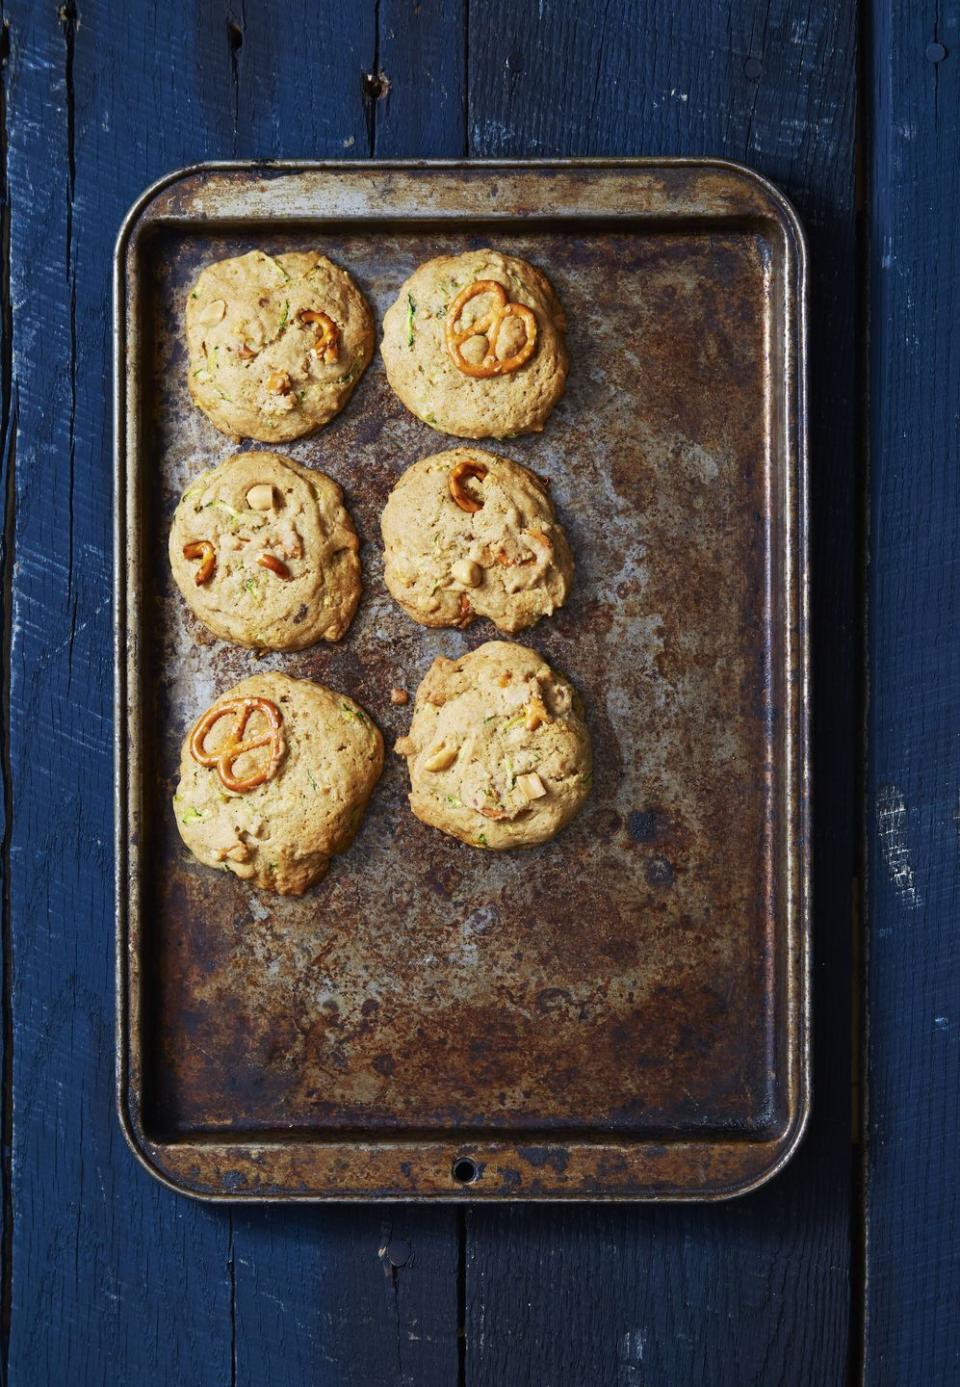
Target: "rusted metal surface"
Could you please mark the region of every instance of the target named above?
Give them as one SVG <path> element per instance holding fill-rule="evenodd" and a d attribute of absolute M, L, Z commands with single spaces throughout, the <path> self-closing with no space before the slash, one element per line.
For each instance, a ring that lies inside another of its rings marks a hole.
<path fill-rule="evenodd" d="M 717 1198 L 756 1185 L 788 1158 L 808 1112 L 807 712 L 803 397 L 803 242 L 789 207 L 762 181 L 727 164 L 637 162 L 630 165 L 209 167 L 174 178 L 135 209 L 118 243 L 118 833 L 119 1101 L 126 1133 L 154 1173 L 193 1194 L 238 1198 Z M 408 727 L 411 710 L 391 703 L 391 688 L 414 690 L 436 654 L 455 655 L 496 635 L 486 622 L 464 632 L 421 629 L 392 602 L 383 587 L 378 520 L 391 486 L 408 463 L 450 444 L 402 408 L 376 359 L 344 414 L 317 436 L 279 449 L 341 482 L 363 543 L 364 598 L 348 637 L 337 646 L 263 658 L 213 639 L 182 606 L 165 559 L 167 527 L 182 486 L 234 450 L 188 400 L 181 320 L 185 290 L 203 263 L 257 246 L 273 252 L 318 245 L 356 277 L 380 317 L 411 269 L 433 254 L 491 245 L 528 258 L 547 272 L 567 310 L 572 367 L 567 394 L 541 435 L 492 445 L 548 476 L 578 562 L 571 602 L 524 636 L 583 692 L 595 747 L 594 791 L 580 817 L 551 845 L 514 854 L 480 854 L 419 823 L 407 809 L 405 763 L 391 756 L 355 845 L 304 900 L 274 898 L 192 862 L 181 845 L 170 807 L 180 743 L 193 718 L 225 688 L 259 668 L 277 668 L 345 690 L 374 714 L 389 743 Z M 478 1175 L 467 1187 L 452 1171 L 462 1157 Z"/>

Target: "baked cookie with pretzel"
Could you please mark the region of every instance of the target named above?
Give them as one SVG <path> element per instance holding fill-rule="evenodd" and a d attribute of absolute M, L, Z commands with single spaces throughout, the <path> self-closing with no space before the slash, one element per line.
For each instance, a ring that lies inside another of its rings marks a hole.
<path fill-rule="evenodd" d="M 350 275 L 318 252 L 290 252 L 273 256 L 257 250 L 204 267 L 188 295 L 186 305 L 189 389 L 195 402 L 220 431 L 232 437 L 269 442 L 289 441 L 313 432 L 334 417 L 345 406 L 372 356 L 374 343 L 373 319 L 365 299 Z"/>
<path fill-rule="evenodd" d="M 546 277 L 528 262 L 489 249 L 433 259 L 416 268 L 384 316 L 381 351 L 390 385 L 409 410 L 439 431 L 467 438 L 501 437 L 540 431 L 564 389 L 568 369 L 564 311 Z"/>
<path fill-rule="evenodd" d="M 250 451 L 238 454 L 192 481 L 176 508 L 169 539 L 169 557 L 175 581 L 189 608 L 219 638 L 256 649 L 299 650 L 323 640 L 337 641 L 347 632 L 362 591 L 358 536 L 344 505 L 340 487 L 326 475 L 271 452 Z"/>
<path fill-rule="evenodd" d="M 395 751 L 406 758 L 411 781 L 410 805 L 418 819 L 475 847 L 496 850 L 535 845 L 551 839 L 578 813 L 589 793 L 592 775 L 591 743 L 579 697 L 567 679 L 553 670 L 534 650 L 513 642 L 491 641 L 457 660 L 437 657 L 418 689 L 409 734 L 396 742 Z"/>
<path fill-rule="evenodd" d="M 201 863 L 226 870 L 260 888 L 284 894 L 300 894 L 325 874 L 331 857 L 348 848 L 359 828 L 366 805 L 383 768 L 383 740 L 369 715 L 349 697 L 317 684 L 278 673 L 262 673 L 247 679 L 222 694 L 198 719 L 183 743 L 179 784 L 172 803 L 182 841 Z"/>
<path fill-rule="evenodd" d="M 546 482 L 521 464 L 483 450 L 458 448 L 421 459 L 403 473 L 390 495 L 380 521 L 385 551 L 385 583 L 392 596 L 414 620 L 426 626 L 467 626 L 480 617 L 488 617 L 501 631 L 515 634 L 564 604 L 575 567 L 568 541 L 557 520 Z"/>

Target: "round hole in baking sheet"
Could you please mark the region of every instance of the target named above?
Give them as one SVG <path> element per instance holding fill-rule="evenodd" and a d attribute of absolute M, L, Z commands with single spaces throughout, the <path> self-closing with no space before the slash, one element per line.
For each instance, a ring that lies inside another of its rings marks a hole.
<path fill-rule="evenodd" d="M 470 1158 L 461 1156 L 454 1161 L 452 1169 L 453 1178 L 460 1184 L 470 1184 L 476 1181 L 479 1175 L 478 1165 Z"/>

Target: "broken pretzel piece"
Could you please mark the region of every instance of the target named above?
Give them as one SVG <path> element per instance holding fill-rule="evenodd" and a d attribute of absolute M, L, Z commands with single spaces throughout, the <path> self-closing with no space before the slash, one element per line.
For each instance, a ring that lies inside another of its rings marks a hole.
<path fill-rule="evenodd" d="M 552 542 L 549 537 L 543 531 L 531 528 L 523 531 L 524 536 L 528 536 L 548 550 L 552 550 Z"/>
<path fill-rule="evenodd" d="M 216 549 L 212 542 L 204 540 L 189 543 L 183 546 L 183 557 L 188 560 L 200 560 L 199 566 L 194 576 L 194 580 L 197 586 L 203 586 L 213 574 L 216 564 Z"/>
<path fill-rule="evenodd" d="M 262 553 L 257 558 L 258 565 L 269 571 L 279 578 L 286 580 L 291 578 L 291 573 L 287 565 L 273 555 L 268 553 Z"/>
<path fill-rule="evenodd" d="M 338 360 L 339 350 L 339 329 L 331 317 L 322 311 L 304 310 L 299 314 L 300 321 L 305 324 L 317 324 L 317 336 L 314 343 L 313 349 L 324 362 L 332 364 Z"/>
<path fill-rule="evenodd" d="M 475 513 L 481 510 L 484 503 L 482 499 L 478 499 L 466 490 L 463 484 L 467 478 L 475 478 L 479 481 L 483 481 L 489 472 L 485 464 L 474 460 L 464 460 L 456 464 L 448 475 L 448 488 L 452 499 L 460 509 L 468 513 Z"/>
<path fill-rule="evenodd" d="M 533 695 L 525 706 L 525 726 L 528 731 L 535 731 L 539 726 L 552 720 L 543 702 L 542 698 L 538 695 Z"/>

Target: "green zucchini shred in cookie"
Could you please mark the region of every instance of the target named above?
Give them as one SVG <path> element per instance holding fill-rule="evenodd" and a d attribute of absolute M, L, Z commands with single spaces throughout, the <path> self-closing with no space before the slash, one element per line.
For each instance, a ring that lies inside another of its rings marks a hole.
<path fill-rule="evenodd" d="M 340 382 L 344 384 L 350 383 L 362 367 L 363 362 L 363 358 L 362 354 L 358 354 L 355 358 L 349 370 L 339 378 Z"/>

